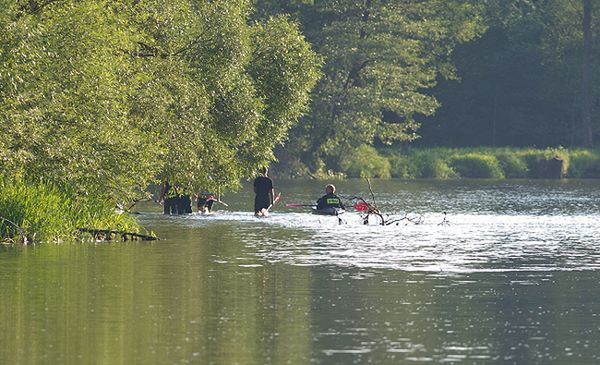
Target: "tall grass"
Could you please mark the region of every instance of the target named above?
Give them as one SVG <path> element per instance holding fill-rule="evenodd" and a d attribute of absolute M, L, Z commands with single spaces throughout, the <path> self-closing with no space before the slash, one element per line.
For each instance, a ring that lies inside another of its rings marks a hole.
<path fill-rule="evenodd" d="M 498 159 L 494 156 L 481 153 L 467 153 L 463 155 L 458 154 L 451 157 L 450 160 L 450 165 L 455 172 L 461 177 L 474 178 L 488 178 L 501 179 L 505 177 L 505 174 L 500 165 Z"/>
<path fill-rule="evenodd" d="M 0 216 L 6 220 L 0 220 L 0 239 L 17 239 L 23 234 L 31 241 L 42 241 L 46 242 L 59 241 L 73 237 L 76 229 L 81 227 L 92 228 L 121 230 L 133 232 L 138 232 L 140 227 L 132 216 L 124 214 L 117 214 L 111 204 L 98 198 L 79 196 L 73 189 L 47 182 L 28 183 L 19 179 L 5 177 L 0 179 Z M 19 226 L 22 230 L 17 229 L 14 225 Z"/>

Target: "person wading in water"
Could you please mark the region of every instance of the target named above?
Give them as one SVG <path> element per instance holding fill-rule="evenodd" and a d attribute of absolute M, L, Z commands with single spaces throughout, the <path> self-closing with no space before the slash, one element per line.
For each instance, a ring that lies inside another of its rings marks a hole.
<path fill-rule="evenodd" d="M 341 200 L 335 193 L 336 188 L 333 184 L 328 184 L 325 188 L 325 195 L 317 200 L 317 205 L 316 210 L 338 209 L 343 209 L 345 208 Z"/>
<path fill-rule="evenodd" d="M 254 181 L 254 190 L 255 194 L 254 207 L 254 211 L 256 216 L 264 216 L 268 214 L 268 209 L 272 206 L 274 197 L 274 189 L 272 180 L 268 176 L 268 168 L 263 166 L 260 170 L 260 174 L 263 176 L 258 176 Z"/>
<path fill-rule="evenodd" d="M 212 209 L 214 202 L 218 200 L 216 199 L 215 198 L 215 194 L 210 192 L 201 192 L 197 198 L 197 209 L 198 213 L 204 214 L 208 214 L 212 213 Z"/>

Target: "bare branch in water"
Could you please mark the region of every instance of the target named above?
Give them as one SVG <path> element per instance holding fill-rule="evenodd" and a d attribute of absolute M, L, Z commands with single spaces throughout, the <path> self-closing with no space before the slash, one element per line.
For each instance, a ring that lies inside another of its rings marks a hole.
<path fill-rule="evenodd" d="M 420 214 L 410 216 L 407 212 L 402 218 L 390 218 L 390 214 L 384 214 L 377 206 L 370 179 L 366 178 L 372 199 L 372 203 L 367 202 L 365 199 L 359 196 L 345 197 L 344 198 L 350 201 L 359 201 L 363 203 L 363 205 L 360 210 L 356 208 L 361 213 L 361 217 L 363 221 L 363 224 L 369 224 L 369 216 L 373 215 L 379 218 L 380 225 L 385 226 L 395 224 L 397 225 L 404 221 L 419 225 L 424 223 L 424 217 Z M 449 225 L 450 223 L 447 218 L 446 212 L 443 212 L 444 218 L 442 222 L 437 225 Z"/>
<path fill-rule="evenodd" d="M 12 221 L 6 218 L 0 216 L 0 220 L 1 220 L 10 224 L 16 228 L 21 238 L 21 243 L 23 244 L 27 244 L 29 240 L 25 234 L 24 230 L 22 228 Z"/>

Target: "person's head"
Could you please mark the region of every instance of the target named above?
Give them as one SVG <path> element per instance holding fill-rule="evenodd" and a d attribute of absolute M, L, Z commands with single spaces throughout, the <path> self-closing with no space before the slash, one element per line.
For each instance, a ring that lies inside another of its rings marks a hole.
<path fill-rule="evenodd" d="M 326 184 L 325 190 L 326 194 L 334 194 L 336 189 L 334 185 L 330 184 L 328 184 L 327 186 Z"/>
<path fill-rule="evenodd" d="M 264 166 L 260 168 L 259 171 L 261 175 L 267 176 L 268 172 L 268 168 L 265 166 Z"/>

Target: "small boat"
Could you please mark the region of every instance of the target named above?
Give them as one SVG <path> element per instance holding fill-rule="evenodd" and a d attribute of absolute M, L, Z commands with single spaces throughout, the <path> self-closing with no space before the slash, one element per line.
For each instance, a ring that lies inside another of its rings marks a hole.
<path fill-rule="evenodd" d="M 345 213 L 345 209 L 340 208 L 331 207 L 329 208 L 322 209 L 312 208 L 312 212 L 313 214 L 322 215 L 337 216 Z"/>

